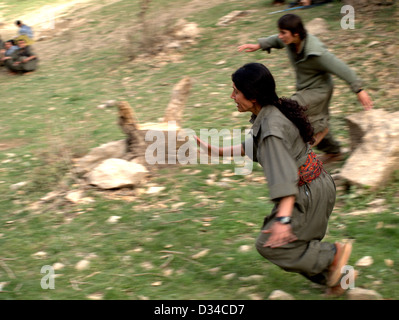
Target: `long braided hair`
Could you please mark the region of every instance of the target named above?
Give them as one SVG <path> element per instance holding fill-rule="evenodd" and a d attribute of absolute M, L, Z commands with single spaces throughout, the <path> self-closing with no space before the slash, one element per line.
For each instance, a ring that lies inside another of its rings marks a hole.
<path fill-rule="evenodd" d="M 259 63 L 248 63 L 241 67 L 236 72 L 232 74 L 232 79 L 237 89 L 241 91 L 248 100 L 255 99 L 263 107 L 270 105 L 274 105 L 297 127 L 304 142 L 314 143 L 314 130 L 305 112 L 307 107 L 302 106 L 295 101 L 288 98 L 279 98 L 275 91 L 276 85 L 273 77 L 268 68 Z"/>

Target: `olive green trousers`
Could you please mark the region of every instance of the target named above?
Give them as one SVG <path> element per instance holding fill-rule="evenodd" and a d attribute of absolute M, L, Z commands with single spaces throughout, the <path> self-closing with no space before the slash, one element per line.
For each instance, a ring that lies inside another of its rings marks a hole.
<path fill-rule="evenodd" d="M 295 204 L 292 215 L 291 229 L 298 239 L 295 241 L 276 248 L 263 247 L 271 234 L 260 233 L 256 241 L 256 247 L 259 253 L 265 258 L 276 265 L 287 271 L 299 273 L 316 283 L 325 284 L 328 272 L 328 268 L 332 263 L 335 253 L 335 244 L 322 241 L 327 231 L 328 222 L 335 203 L 336 193 L 334 181 L 329 174 L 324 171 L 317 178 L 310 183 L 299 187 L 299 194 L 296 198 Z M 268 230 L 274 222 L 274 218 L 277 212 L 277 202 L 270 215 L 265 218 L 262 230 Z"/>

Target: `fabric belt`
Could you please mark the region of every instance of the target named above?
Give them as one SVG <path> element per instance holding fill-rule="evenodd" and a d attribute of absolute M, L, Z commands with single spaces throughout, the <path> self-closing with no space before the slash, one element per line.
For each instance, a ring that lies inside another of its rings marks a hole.
<path fill-rule="evenodd" d="M 324 169 L 321 161 L 317 158 L 316 154 L 312 151 L 310 151 L 307 156 L 307 158 L 305 162 L 302 166 L 299 167 L 298 172 L 299 179 L 298 184 L 298 186 L 302 186 L 305 184 L 309 183 L 318 177 Z"/>

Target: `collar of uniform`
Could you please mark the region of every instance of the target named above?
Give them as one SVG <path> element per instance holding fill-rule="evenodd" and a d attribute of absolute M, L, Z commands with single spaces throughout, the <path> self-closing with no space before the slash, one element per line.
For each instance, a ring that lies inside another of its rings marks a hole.
<path fill-rule="evenodd" d="M 270 106 L 266 106 L 262 107 L 258 115 L 252 114 L 250 121 L 253 125 L 252 128 L 252 133 L 254 137 L 257 136 L 258 133 L 263 119 L 267 117 L 270 113 L 272 109 L 271 107 L 270 109 L 271 104 Z"/>
<path fill-rule="evenodd" d="M 300 51 L 303 55 L 302 59 L 298 60 L 297 62 L 305 61 L 308 57 L 314 55 L 314 56 L 318 56 L 322 55 L 323 49 L 323 44 L 314 36 L 310 34 L 307 34 L 306 38 L 301 43 Z"/>

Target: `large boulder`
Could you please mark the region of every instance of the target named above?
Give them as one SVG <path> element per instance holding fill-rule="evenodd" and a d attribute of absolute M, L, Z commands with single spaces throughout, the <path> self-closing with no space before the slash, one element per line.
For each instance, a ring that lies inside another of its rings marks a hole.
<path fill-rule="evenodd" d="M 81 158 L 75 160 L 75 171 L 80 174 L 85 174 L 89 172 L 96 167 L 102 162 L 107 159 L 112 158 L 122 158 L 126 153 L 127 146 L 125 140 L 117 140 L 119 141 L 114 141 L 103 144 L 98 147 L 92 149 L 88 154 Z"/>
<path fill-rule="evenodd" d="M 389 181 L 394 171 L 399 169 L 399 112 L 391 113 L 381 109 L 375 109 L 351 115 L 347 119 L 349 126 L 352 153 L 350 157 L 346 162 L 341 171 L 340 176 L 351 184 L 367 186 L 372 189 L 376 189 Z"/>
<path fill-rule="evenodd" d="M 306 30 L 311 34 L 315 35 L 319 35 L 328 33 L 328 26 L 326 20 L 322 18 L 314 18 L 305 25 Z"/>
<path fill-rule="evenodd" d="M 95 185 L 102 189 L 113 189 L 127 187 L 131 187 L 136 186 L 143 182 L 144 178 L 148 175 L 148 170 L 144 166 L 133 161 L 128 161 L 121 159 L 112 158 L 104 161 L 92 170 L 90 172 L 88 175 L 88 182 L 93 185 Z"/>

